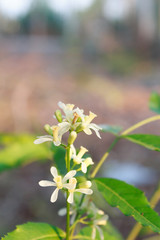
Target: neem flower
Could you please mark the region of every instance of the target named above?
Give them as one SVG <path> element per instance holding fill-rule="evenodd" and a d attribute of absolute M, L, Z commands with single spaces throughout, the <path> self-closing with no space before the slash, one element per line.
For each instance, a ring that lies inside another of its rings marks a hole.
<path fill-rule="evenodd" d="M 59 189 L 66 188 L 68 189 L 68 185 L 67 180 L 71 179 L 76 175 L 76 171 L 75 170 L 69 171 L 62 179 L 62 176 L 57 174 L 59 173 L 58 172 L 56 168 L 55 167 L 51 167 L 50 171 L 53 176 L 53 181 L 41 180 L 39 183 L 40 186 L 45 187 L 51 186 L 55 186 L 56 188 L 52 194 L 50 200 L 52 203 L 56 201 L 58 197 L 58 195 Z"/>
<path fill-rule="evenodd" d="M 77 122 L 77 121 L 79 117 L 79 115 L 77 113 L 76 109 L 72 109 L 74 108 L 74 105 L 72 104 L 65 104 L 61 102 L 59 102 L 58 105 L 63 111 L 66 114 L 63 117 L 63 122 L 62 122 L 57 125 L 64 129 L 65 133 L 66 132 L 69 130 L 76 130 L 76 129 L 81 123 L 82 122 Z M 80 110 L 78 111 L 82 111 L 78 108 L 76 108 Z"/>
<path fill-rule="evenodd" d="M 37 138 L 34 142 L 34 144 L 40 144 L 44 142 L 51 141 L 53 142 L 55 146 L 59 146 L 61 144 L 61 140 L 63 135 L 66 131 L 66 130 L 62 125 L 60 126 L 52 126 L 51 128 L 53 132 L 53 136 L 49 135 L 46 135 L 37 137 Z"/>
<path fill-rule="evenodd" d="M 91 215 L 91 222 L 92 232 L 91 239 L 94 240 L 96 239 L 96 234 L 97 230 L 99 234 L 101 240 L 104 240 L 103 229 L 102 231 L 101 226 L 105 226 L 107 224 L 108 216 L 107 214 L 104 214 L 104 212 L 96 207 L 94 203 L 92 202 L 91 201 L 87 209 L 87 213 L 90 217 Z"/>
<path fill-rule="evenodd" d="M 78 154 L 76 154 L 76 150 L 74 146 L 72 144 L 71 146 L 71 158 L 72 158 L 74 163 L 77 164 L 81 164 L 81 171 L 84 173 L 88 172 L 87 171 L 87 167 L 94 164 L 94 163 L 90 157 L 86 158 L 87 159 L 82 158 L 83 156 L 88 150 L 82 146 L 80 148 L 80 152 L 79 150 Z"/>
<path fill-rule="evenodd" d="M 97 115 L 93 113 L 90 110 L 89 115 L 84 116 L 82 115 L 80 116 L 82 120 L 82 124 L 81 127 L 84 132 L 88 135 L 91 135 L 92 133 L 91 129 L 92 130 L 94 130 L 97 136 L 97 137 L 101 138 L 100 133 L 99 135 L 99 130 L 103 129 L 96 124 L 90 122 L 93 120 L 96 116 L 97 118 Z"/>
<path fill-rule="evenodd" d="M 69 180 L 69 184 L 65 187 L 67 188 L 69 192 L 69 196 L 67 200 L 69 203 L 73 203 L 74 199 L 74 194 L 75 192 L 79 192 L 85 194 L 90 195 L 94 192 L 90 189 L 88 188 L 82 188 L 76 189 L 76 186 L 77 182 L 76 178 L 70 178 Z M 91 181 L 89 185 L 88 183 L 89 187 L 91 186 Z"/>
<path fill-rule="evenodd" d="M 102 229 L 101 230 L 100 226 L 105 226 L 107 224 L 108 216 L 109 215 L 103 215 L 102 213 L 103 216 L 93 221 L 92 232 L 92 240 L 95 240 L 96 236 L 96 229 L 99 233 L 100 237 L 101 240 L 104 240 L 104 237 Z"/>
<path fill-rule="evenodd" d="M 72 156 L 71 157 L 73 158 L 73 162 L 76 164 L 78 164 L 82 163 L 83 157 L 82 159 L 83 156 L 88 150 L 82 146 L 80 148 L 80 152 L 79 150 L 78 154 L 76 154 L 76 150 L 74 146 L 73 145 L 71 146 Z"/>
<path fill-rule="evenodd" d="M 50 130 L 49 134 L 52 134 L 38 137 L 37 138 L 34 142 L 35 144 L 39 144 L 48 141 L 53 141 L 54 145 L 59 146 L 61 143 L 62 137 L 66 132 L 71 131 L 79 132 L 83 131 L 88 135 L 92 134 L 92 130 L 94 130 L 96 134 L 99 138 L 101 138 L 99 132 L 102 128 L 95 124 L 90 122 L 97 116 L 97 115 L 89 111 L 89 115 L 84 115 L 84 110 L 78 108 L 78 107 L 74 109 L 74 105 L 72 104 L 65 104 L 59 101 L 58 105 L 63 111 L 65 115 L 63 117 L 60 110 L 57 110 L 54 115 L 57 119 L 59 123 L 57 125 L 50 127 L 49 125 Z"/>

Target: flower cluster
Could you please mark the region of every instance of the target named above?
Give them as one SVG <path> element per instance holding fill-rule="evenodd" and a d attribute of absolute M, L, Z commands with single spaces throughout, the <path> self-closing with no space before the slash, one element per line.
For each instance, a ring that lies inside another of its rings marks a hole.
<path fill-rule="evenodd" d="M 91 240 L 95 240 L 96 238 L 97 232 L 101 240 L 104 240 L 104 238 L 102 226 L 106 226 L 108 219 L 109 218 L 107 214 L 103 213 L 105 212 L 101 210 L 96 207 L 94 203 L 90 201 L 90 198 L 85 198 L 85 200 L 81 206 L 80 206 L 78 198 L 75 198 L 75 201 L 70 210 L 71 219 L 70 221 L 71 225 L 74 223 L 75 219 L 76 216 L 79 211 L 84 214 L 86 215 L 85 221 L 89 222 L 88 223 L 88 225 L 90 225 L 92 229 L 91 236 Z M 66 208 L 63 208 L 58 211 L 58 215 L 61 216 L 67 215 L 66 214 Z"/>
<path fill-rule="evenodd" d="M 64 134 L 69 131 L 71 132 L 73 131 L 76 133 L 83 131 L 88 135 L 92 134 L 92 130 L 94 130 L 96 134 L 99 138 L 101 138 L 99 132 L 101 129 L 97 124 L 91 123 L 92 121 L 96 116 L 97 115 L 89 111 L 89 115 L 84 115 L 84 111 L 83 110 L 78 108 L 78 107 L 74 109 L 74 105 L 72 104 L 65 104 L 59 101 L 58 105 L 63 111 L 65 115 L 62 115 L 61 111 L 59 110 L 56 111 L 54 117 L 56 117 L 59 123 L 56 125 L 50 127 L 48 124 L 48 126 L 51 133 L 52 131 L 52 135 L 47 135 L 38 137 L 34 142 L 35 144 L 39 144 L 48 141 L 53 141 L 53 143 L 58 147 L 61 143 L 63 134 Z"/>
<path fill-rule="evenodd" d="M 101 227 L 106 225 L 107 224 L 108 216 L 109 215 L 103 214 L 105 213 L 101 210 L 97 208 L 96 207 L 94 203 L 92 202 L 91 202 L 88 208 L 87 213 L 91 218 L 90 217 L 91 222 L 90 223 L 92 227 L 92 234 L 91 239 L 94 240 L 96 239 L 96 234 L 97 230 L 99 234 L 101 240 L 104 240 L 103 229 L 102 231 Z"/>
<path fill-rule="evenodd" d="M 69 161 L 69 166 L 71 166 L 71 158 L 73 161 L 73 166 L 71 172 L 69 167 L 68 171 L 64 177 L 58 174 L 58 170 L 52 166 L 50 170 L 53 177 L 53 181 L 42 180 L 38 184 L 43 187 L 52 186 L 56 187 L 51 196 L 50 202 L 55 202 L 57 199 L 59 190 L 61 189 L 65 191 L 68 191 L 68 195 L 67 199 L 68 203 L 74 203 L 74 193 L 78 192 L 89 195 L 94 192 L 90 189 L 91 185 L 91 182 L 86 180 L 84 183 L 78 183 L 75 176 L 79 170 L 83 172 L 83 173 L 87 173 L 87 169 L 90 165 L 94 164 L 91 157 L 84 158 L 85 153 L 89 150 L 81 146 L 77 154 L 75 146 L 73 144 L 76 138 L 78 133 L 82 131 L 88 135 L 92 134 L 92 129 L 96 134 L 100 138 L 101 138 L 99 133 L 100 127 L 92 122 L 92 121 L 97 115 L 89 111 L 89 115 L 85 115 L 83 110 L 78 108 L 74 108 L 74 104 L 65 104 L 59 101 L 58 106 L 62 109 L 55 112 L 54 117 L 58 120 L 58 124 L 53 126 L 46 125 L 45 128 L 49 135 L 41 136 L 37 138 L 34 142 L 35 144 L 39 144 L 44 142 L 49 141 L 53 142 L 56 147 L 60 145 L 64 147 L 69 150 L 69 159 L 66 161 Z M 66 146 L 62 142 L 62 136 L 67 132 L 69 132 L 69 136 L 68 141 Z M 63 115 L 61 111 L 61 110 L 63 110 Z"/>
<path fill-rule="evenodd" d="M 92 194 L 93 191 L 90 189 L 89 188 L 91 186 L 91 182 L 90 181 L 88 185 L 89 187 L 87 188 L 82 188 L 76 189 L 77 181 L 74 177 L 76 175 L 76 171 L 75 170 L 69 171 L 62 179 L 62 176 L 57 174 L 59 173 L 58 172 L 56 168 L 52 166 L 50 170 L 53 177 L 53 181 L 41 180 L 39 183 L 40 186 L 44 187 L 51 186 L 55 186 L 56 188 L 53 192 L 51 196 L 50 200 L 53 204 L 57 199 L 58 197 L 58 193 L 60 189 L 68 189 L 69 193 L 69 196 L 67 200 L 69 203 L 73 203 L 73 196 L 74 192 L 78 192 L 86 194 Z M 69 180 L 69 183 L 67 183 L 67 180 Z"/>

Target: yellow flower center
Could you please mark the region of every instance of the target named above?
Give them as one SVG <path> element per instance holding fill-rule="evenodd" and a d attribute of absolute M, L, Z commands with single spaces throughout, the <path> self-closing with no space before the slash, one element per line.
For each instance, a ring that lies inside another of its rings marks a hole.
<path fill-rule="evenodd" d="M 62 181 L 62 177 L 61 176 L 58 176 L 54 177 L 54 180 L 57 186 L 57 188 L 62 189 L 63 186 Z"/>

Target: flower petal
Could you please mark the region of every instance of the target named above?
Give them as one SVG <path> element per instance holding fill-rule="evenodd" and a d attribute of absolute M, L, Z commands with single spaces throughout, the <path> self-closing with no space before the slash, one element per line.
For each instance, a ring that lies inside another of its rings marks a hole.
<path fill-rule="evenodd" d="M 94 130 L 98 138 L 99 137 L 101 140 L 101 137 L 99 133 L 99 130 L 103 129 L 97 125 L 93 123 L 91 123 L 91 125 L 90 123 L 88 127 L 93 130 Z"/>
<path fill-rule="evenodd" d="M 67 200 L 68 203 L 73 203 L 73 193 L 72 191 L 69 195 L 68 199 Z"/>
<path fill-rule="evenodd" d="M 107 222 L 108 218 L 108 215 L 105 215 L 100 218 L 96 220 L 95 221 L 96 225 L 101 225 L 105 226 Z"/>
<path fill-rule="evenodd" d="M 66 208 L 62 208 L 58 211 L 58 215 L 61 216 L 65 216 L 67 212 L 67 209 Z"/>
<path fill-rule="evenodd" d="M 82 121 L 82 122 L 85 121 L 84 117 L 85 117 L 83 113 L 85 111 L 81 109 L 79 109 L 78 107 L 73 111 L 76 112 L 78 114 Z"/>
<path fill-rule="evenodd" d="M 93 193 L 93 190 L 89 189 L 81 188 L 80 189 L 76 189 L 75 192 L 79 192 L 89 195 Z"/>
<path fill-rule="evenodd" d="M 50 137 L 51 138 L 47 137 L 41 136 L 43 137 L 40 137 L 34 141 L 34 144 L 39 144 L 49 141 L 53 141 L 53 139 L 54 138 Z"/>
<path fill-rule="evenodd" d="M 57 177 L 58 175 L 57 169 L 54 167 L 52 167 L 51 166 L 50 171 L 53 176 L 53 177 Z"/>
<path fill-rule="evenodd" d="M 65 122 L 61 122 L 63 123 L 59 123 L 58 126 L 60 127 L 59 132 L 59 136 L 61 136 L 69 130 L 71 125 L 69 124 L 71 123 Z"/>
<path fill-rule="evenodd" d="M 39 180 L 39 185 L 42 187 L 52 186 L 56 186 L 56 184 L 54 182 L 45 180 L 41 180 L 40 182 Z"/>
<path fill-rule="evenodd" d="M 93 240 L 94 240 L 96 236 L 96 229 L 94 225 L 92 228 L 92 237 L 91 235 L 92 239 Z"/>
<path fill-rule="evenodd" d="M 50 135 L 44 135 L 42 136 L 37 136 L 37 138 L 49 138 L 53 139 L 54 138 Z"/>
<path fill-rule="evenodd" d="M 54 145 L 57 146 L 58 146 L 62 143 L 61 142 L 59 139 L 58 141 L 54 141 Z"/>
<path fill-rule="evenodd" d="M 72 190 L 76 188 L 76 184 L 72 183 L 74 184 L 70 183 L 65 183 L 67 184 L 63 184 L 63 187 L 69 189 L 67 190 Z"/>
<path fill-rule="evenodd" d="M 69 179 L 76 175 L 76 170 L 71 170 L 73 171 L 70 171 L 66 174 L 62 180 L 62 183 L 64 183 Z"/>
<path fill-rule="evenodd" d="M 77 215 L 77 212 L 73 213 L 73 214 L 70 221 L 71 225 L 74 223 L 76 215 Z"/>
<path fill-rule="evenodd" d="M 97 229 L 99 233 L 100 237 L 101 240 L 104 240 L 104 237 L 102 229 L 100 227 L 96 226 Z"/>
<path fill-rule="evenodd" d="M 50 200 L 53 204 L 56 200 L 57 200 L 58 196 L 59 189 L 57 187 L 52 194 Z"/>
<path fill-rule="evenodd" d="M 87 127 L 82 130 L 88 135 L 91 135 L 92 133 L 93 132 L 89 129 L 88 125 Z"/>
<path fill-rule="evenodd" d="M 87 172 L 87 167 L 85 163 L 83 162 L 82 161 L 81 168 L 82 172 L 85 173 Z"/>
<path fill-rule="evenodd" d="M 70 148 L 71 150 L 71 158 L 75 158 L 76 156 L 76 149 L 73 144 L 69 147 L 72 147 Z"/>

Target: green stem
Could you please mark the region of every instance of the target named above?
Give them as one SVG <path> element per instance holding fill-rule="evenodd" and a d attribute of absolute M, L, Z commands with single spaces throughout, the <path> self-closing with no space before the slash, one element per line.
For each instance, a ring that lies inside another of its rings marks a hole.
<path fill-rule="evenodd" d="M 151 122 L 158 120 L 160 120 L 160 115 L 155 116 L 151 117 L 139 122 L 136 124 L 132 126 L 123 132 L 122 133 L 121 135 L 126 135 L 131 132 L 140 127 Z"/>
<path fill-rule="evenodd" d="M 128 236 L 126 240 L 135 240 L 139 233 L 142 228 L 142 225 L 140 223 L 136 223 L 132 230 Z M 158 202 L 159 202 L 160 198 L 160 185 L 153 195 L 150 201 L 150 204 L 153 209 L 154 209 Z"/>
<path fill-rule="evenodd" d="M 67 208 L 66 223 L 66 240 L 69 240 L 70 238 L 70 213 L 69 215 L 70 211 L 70 205 L 67 201 L 67 200 L 69 196 L 69 192 L 67 189 L 67 195 L 66 202 Z M 68 173 L 70 170 L 70 145 L 68 145 L 67 148 L 67 160 L 66 165 Z"/>
<path fill-rule="evenodd" d="M 120 138 L 121 137 L 117 136 L 112 143 L 105 154 L 104 154 L 95 168 L 91 175 L 91 178 L 94 178 L 101 167 L 105 161 L 108 156 L 110 152 L 116 144 Z"/>

